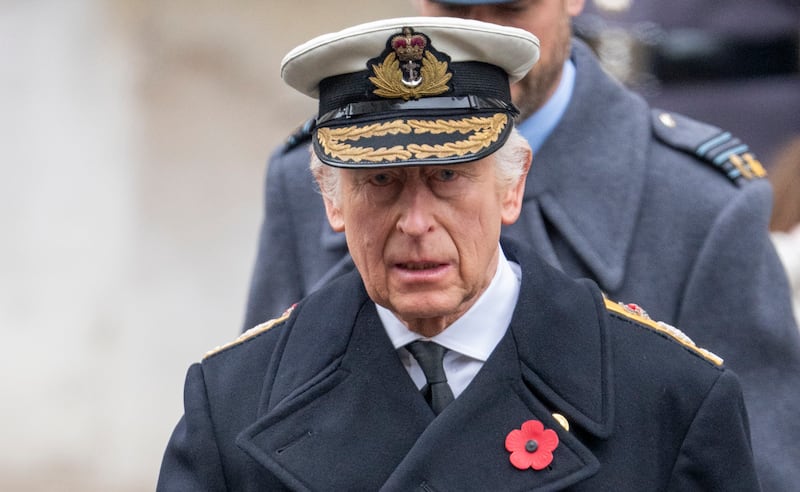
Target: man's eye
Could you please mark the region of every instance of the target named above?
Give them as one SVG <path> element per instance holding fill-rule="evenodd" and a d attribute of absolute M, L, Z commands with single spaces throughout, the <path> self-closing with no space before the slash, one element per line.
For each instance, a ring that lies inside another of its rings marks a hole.
<path fill-rule="evenodd" d="M 389 174 L 382 173 L 380 174 L 375 174 L 370 177 L 369 182 L 374 185 L 381 186 L 385 186 L 391 182 L 391 178 Z"/>
<path fill-rule="evenodd" d="M 436 175 L 437 179 L 441 181 L 450 181 L 454 180 L 457 176 L 456 172 L 450 169 L 439 169 Z"/>

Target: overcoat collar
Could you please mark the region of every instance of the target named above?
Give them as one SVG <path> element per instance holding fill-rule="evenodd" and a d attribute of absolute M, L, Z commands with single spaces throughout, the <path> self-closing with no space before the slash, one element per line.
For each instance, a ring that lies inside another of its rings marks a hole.
<path fill-rule="evenodd" d="M 242 433 L 236 442 L 254 459 L 284 481 L 288 487 L 299 490 L 324 490 L 352 488 L 375 490 L 470 490 L 551 490 L 568 486 L 594 474 L 600 465 L 589 449 L 572 433 L 558 426 L 551 414 L 562 413 L 580 434 L 606 438 L 612 426 L 612 366 L 608 349 L 601 296 L 586 284 L 573 282 L 535 258 L 522 264 L 523 276 L 520 299 L 509 330 L 470 386 L 436 419 L 399 361 L 357 274 L 347 274 L 300 304 L 286 326 L 280 353 L 266 375 L 261 407 L 253 424 Z M 533 418 L 559 433 L 560 442 L 550 470 L 518 470 L 510 464 L 504 445 L 506 434 Z M 502 245 L 512 260 L 518 256 L 514 245 Z"/>
<path fill-rule="evenodd" d="M 573 40 L 572 58 L 576 66 L 576 82 L 571 100 L 560 122 L 536 154 L 527 181 L 523 214 L 518 222 L 509 228 L 510 237 L 529 243 L 551 264 L 559 266 L 545 228 L 547 224 L 555 228 L 605 291 L 616 290 L 624 278 L 626 256 L 632 240 L 637 214 L 643 196 L 650 129 L 650 115 L 646 103 L 638 96 L 626 90 L 604 73 L 587 46 L 578 40 Z"/>

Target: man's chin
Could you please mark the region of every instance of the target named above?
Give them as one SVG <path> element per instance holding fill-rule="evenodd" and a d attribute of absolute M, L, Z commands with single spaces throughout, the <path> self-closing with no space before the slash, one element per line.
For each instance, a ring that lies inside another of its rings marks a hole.
<path fill-rule="evenodd" d="M 441 291 L 433 292 L 417 293 L 395 297 L 388 307 L 394 314 L 409 326 L 418 325 L 435 326 L 441 324 L 445 327 L 463 314 L 466 310 L 463 299 L 443 296 Z"/>

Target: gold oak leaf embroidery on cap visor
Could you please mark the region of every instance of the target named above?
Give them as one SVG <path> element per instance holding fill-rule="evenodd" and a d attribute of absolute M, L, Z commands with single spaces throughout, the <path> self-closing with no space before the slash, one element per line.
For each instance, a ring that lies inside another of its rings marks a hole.
<path fill-rule="evenodd" d="M 389 162 L 408 159 L 414 157 L 420 159 L 435 158 L 439 159 L 477 153 L 488 147 L 497 140 L 507 125 L 509 118 L 506 114 L 499 113 L 486 117 L 471 117 L 455 120 L 397 120 L 386 123 L 382 123 L 334 128 L 317 128 L 317 137 L 325 153 L 331 157 L 344 161 Z M 410 144 L 406 146 L 397 145 L 389 148 L 383 147 L 379 148 L 355 146 L 350 144 L 359 140 L 399 133 L 430 134 L 451 134 L 458 133 L 469 136 L 463 139 L 436 145 L 424 144 Z"/>

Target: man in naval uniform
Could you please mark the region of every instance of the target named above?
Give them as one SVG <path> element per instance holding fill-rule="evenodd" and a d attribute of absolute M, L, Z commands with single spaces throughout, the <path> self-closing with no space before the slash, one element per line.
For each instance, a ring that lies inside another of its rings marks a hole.
<path fill-rule="evenodd" d="M 761 479 L 768 490 L 793 490 L 800 481 L 800 391 L 800 337 L 794 321 L 787 278 L 767 234 L 772 195 L 762 167 L 743 142 L 727 132 L 672 113 L 651 109 L 642 99 L 607 76 L 586 44 L 571 38 L 570 19 L 582 12 L 582 0 L 520 0 L 512 2 L 481 0 L 414 0 L 422 14 L 467 17 L 524 28 L 541 38 L 542 57 L 529 75 L 512 87 L 512 97 L 521 111 L 518 127 L 533 149 L 534 161 L 527 182 L 520 220 L 503 228 L 503 236 L 532 248 L 548 263 L 575 278 L 590 277 L 612 298 L 644 304 L 653 317 L 679 327 L 698 343 L 723 357 L 741 379 L 750 415 L 754 451 Z M 331 230 L 308 167 L 311 123 L 271 157 L 266 183 L 265 214 L 249 297 L 245 329 L 276 316 L 305 295 L 354 267 L 343 234 Z"/>
<path fill-rule="evenodd" d="M 310 167 L 320 187 L 330 227 L 344 233 L 356 268 L 321 287 L 277 319 L 250 330 L 233 343 L 216 349 L 189 369 L 185 390 L 185 411 L 167 447 L 158 483 L 158 491 L 287 490 L 617 490 L 759 490 L 749 439 L 747 415 L 737 377 L 715 355 L 700 348 L 673 327 L 652 321 L 640 307 L 609 301 L 592 281 L 571 279 L 525 247 L 500 238 L 501 226 L 513 224 L 520 214 L 532 150 L 516 131 L 509 83 L 525 75 L 539 56 L 539 41 L 527 31 L 465 19 L 417 17 L 374 22 L 315 38 L 285 56 L 281 76 L 295 89 L 319 99 L 319 117 L 312 136 L 314 152 Z"/>

